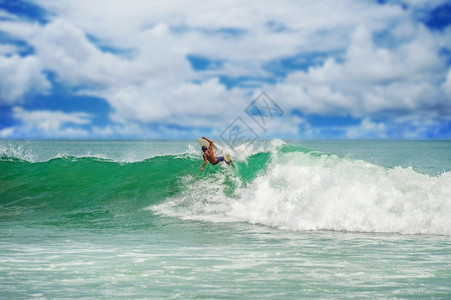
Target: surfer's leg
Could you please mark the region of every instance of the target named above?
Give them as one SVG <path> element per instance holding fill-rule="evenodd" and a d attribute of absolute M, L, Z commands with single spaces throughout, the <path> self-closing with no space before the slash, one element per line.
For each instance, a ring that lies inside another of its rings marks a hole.
<path fill-rule="evenodd" d="M 216 158 L 219 164 L 220 161 L 221 162 L 225 161 L 225 158 L 222 156 L 218 157 L 216 157 Z"/>

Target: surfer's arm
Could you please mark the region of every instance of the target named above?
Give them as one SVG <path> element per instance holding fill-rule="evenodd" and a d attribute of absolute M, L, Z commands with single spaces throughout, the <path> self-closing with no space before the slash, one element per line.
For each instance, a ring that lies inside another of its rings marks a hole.
<path fill-rule="evenodd" d="M 213 141 L 212 141 L 209 139 L 203 136 L 202 138 L 206 140 L 210 143 L 210 147 L 214 146 L 213 145 Z"/>
<path fill-rule="evenodd" d="M 204 162 L 201 168 L 201 170 L 202 172 L 207 162 L 207 159 L 205 155 L 203 155 L 204 161 Z"/>

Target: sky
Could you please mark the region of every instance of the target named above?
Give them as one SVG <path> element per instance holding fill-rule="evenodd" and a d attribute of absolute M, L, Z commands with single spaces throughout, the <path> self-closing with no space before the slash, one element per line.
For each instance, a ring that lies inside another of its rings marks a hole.
<path fill-rule="evenodd" d="M 251 138 L 352 139 L 451 139 L 451 3 L 447 0 L 390 0 L 382 1 L 344 0 L 218 1 L 134 0 L 122 1 L 100 0 L 0 0 L 0 138 L 139 139 L 162 139 L 229 136 L 232 131 L 247 131 Z"/>

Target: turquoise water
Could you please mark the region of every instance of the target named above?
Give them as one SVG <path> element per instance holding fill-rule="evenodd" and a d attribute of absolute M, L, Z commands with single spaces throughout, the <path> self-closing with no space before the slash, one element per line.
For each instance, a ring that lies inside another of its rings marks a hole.
<path fill-rule="evenodd" d="M 0 298 L 232 298 L 451 298 L 451 141 L 263 141 L 238 149 L 225 149 L 234 157 L 234 167 L 209 165 L 201 172 L 201 153 L 196 141 L 21 141 L 1 140 L 0 148 Z"/>

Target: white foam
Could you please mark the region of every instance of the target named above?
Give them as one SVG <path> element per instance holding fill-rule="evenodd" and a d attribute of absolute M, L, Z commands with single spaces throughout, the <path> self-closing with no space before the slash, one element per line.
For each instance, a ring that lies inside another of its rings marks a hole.
<path fill-rule="evenodd" d="M 345 159 L 324 155 L 316 158 L 312 154 L 290 153 L 276 156 L 264 176 L 258 177 L 249 187 L 238 190 L 239 201 L 235 201 L 230 214 L 244 221 L 293 230 L 338 230 L 366 232 L 394 232 L 410 234 L 438 234 L 451 235 L 451 174 L 447 173 L 435 178 L 414 172 L 411 168 L 406 169 L 400 168 L 388 169 L 362 161 Z"/>
<path fill-rule="evenodd" d="M 179 195 L 168 199 L 164 203 L 154 206 L 148 208 L 158 213 L 174 217 L 178 217 L 185 220 L 197 220 L 217 222 L 223 222 L 234 221 L 235 219 L 229 217 L 228 214 L 232 208 L 230 199 L 225 194 L 223 189 L 227 187 L 224 184 L 227 174 L 226 173 L 217 173 L 207 177 L 203 180 L 199 180 L 191 175 L 187 175 L 181 178 L 181 185 L 188 188 Z M 240 184 L 239 180 L 235 178 L 236 184 Z"/>
<path fill-rule="evenodd" d="M 2 141 L 0 144 L 0 156 L 5 156 L 11 158 L 16 158 L 27 161 L 34 161 L 35 159 L 33 154 L 31 150 L 28 146 L 28 143 L 26 142 L 18 144 L 11 141 Z"/>

